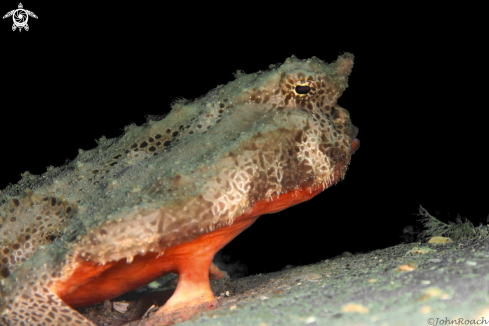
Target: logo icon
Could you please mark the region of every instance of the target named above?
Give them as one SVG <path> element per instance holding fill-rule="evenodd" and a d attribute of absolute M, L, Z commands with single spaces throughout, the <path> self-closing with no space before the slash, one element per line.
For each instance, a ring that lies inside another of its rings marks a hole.
<path fill-rule="evenodd" d="M 22 3 L 19 3 L 18 8 L 9 12 L 3 16 L 3 19 L 12 16 L 14 24 L 12 26 L 12 31 L 15 31 L 17 27 L 18 28 L 20 33 L 23 27 L 27 32 L 29 29 L 29 27 L 27 23 L 28 21 L 28 17 L 30 16 L 37 19 L 38 17 L 32 12 L 28 10 L 23 9 L 23 7 Z"/>

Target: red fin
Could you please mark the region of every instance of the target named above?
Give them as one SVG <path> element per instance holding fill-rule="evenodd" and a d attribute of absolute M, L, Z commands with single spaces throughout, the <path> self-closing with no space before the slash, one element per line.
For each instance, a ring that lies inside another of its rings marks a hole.
<path fill-rule="evenodd" d="M 217 301 L 214 297 L 209 285 L 209 275 L 219 278 L 225 276 L 212 263 L 213 256 L 231 240 L 248 227 L 262 214 L 274 213 L 296 204 L 309 200 L 323 190 L 322 185 L 315 188 L 310 187 L 300 188 L 284 194 L 277 198 L 258 201 L 244 214 L 236 219 L 234 223 L 198 237 L 192 241 L 169 248 L 160 256 L 156 253 L 149 253 L 143 256 L 135 256 L 132 262 L 128 264 L 125 259 L 102 266 L 82 260 L 70 279 L 56 282 L 51 288 L 64 302 L 73 307 L 79 307 L 100 302 L 107 299 L 111 299 L 129 291 L 140 287 L 169 272 L 179 273 L 179 280 L 175 292 L 167 302 L 151 318 L 144 320 L 144 325 L 164 325 L 191 318 L 195 314 L 200 311 L 217 307 Z"/>

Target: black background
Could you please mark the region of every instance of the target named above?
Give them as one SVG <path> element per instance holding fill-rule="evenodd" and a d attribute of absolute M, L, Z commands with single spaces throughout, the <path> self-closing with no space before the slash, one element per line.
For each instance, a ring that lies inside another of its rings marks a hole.
<path fill-rule="evenodd" d="M 345 252 L 364 252 L 398 244 L 404 227 L 416 224 L 416 213 L 420 204 L 443 221 L 454 220 L 459 213 L 477 225 L 485 222 L 489 212 L 486 199 L 489 176 L 486 167 L 487 85 L 487 29 L 481 9 L 456 6 L 415 6 L 405 2 L 399 5 L 358 7 L 347 3 L 341 6 L 315 2 L 262 4 L 251 2 L 221 3 L 141 2 L 137 4 L 109 3 L 45 3 L 31 1 L 23 2 L 24 8 L 33 11 L 39 18 L 29 18 L 30 31 L 11 32 L 12 18 L 0 20 L 1 55 L 0 150 L 1 175 L 0 189 L 19 180 L 22 172 L 43 173 L 48 165 L 58 166 L 76 157 L 79 148 L 90 149 L 96 146 L 95 139 L 117 137 L 128 123 L 145 123 L 145 115 L 167 113 L 172 100 L 178 97 L 192 99 L 234 79 L 232 73 L 239 69 L 249 73 L 267 69 L 270 64 L 283 62 L 293 54 L 302 59 L 314 56 L 328 62 L 334 61 L 343 51 L 355 54 L 355 63 L 348 88 L 338 102 L 350 112 L 354 124 L 360 128 L 361 149 L 354 155 L 345 180 L 307 202 L 277 214 L 263 216 L 224 249 L 225 260 L 246 267 L 249 274 L 280 270 L 286 266 L 317 262 Z M 17 8 L 18 2 L 2 1 L 0 15 Z"/>

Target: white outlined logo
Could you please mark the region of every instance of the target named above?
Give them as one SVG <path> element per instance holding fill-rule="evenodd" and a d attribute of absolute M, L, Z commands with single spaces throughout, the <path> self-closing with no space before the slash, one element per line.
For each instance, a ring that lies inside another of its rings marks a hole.
<path fill-rule="evenodd" d="M 29 15 L 30 16 L 37 19 L 38 17 L 32 12 L 28 10 L 23 9 L 23 7 L 22 3 L 19 3 L 18 8 L 9 12 L 3 16 L 3 19 L 12 16 L 14 24 L 12 26 L 12 31 L 15 31 L 17 27 L 18 28 L 20 33 L 23 27 L 27 32 L 29 29 L 29 27 L 27 23 L 28 19 Z"/>

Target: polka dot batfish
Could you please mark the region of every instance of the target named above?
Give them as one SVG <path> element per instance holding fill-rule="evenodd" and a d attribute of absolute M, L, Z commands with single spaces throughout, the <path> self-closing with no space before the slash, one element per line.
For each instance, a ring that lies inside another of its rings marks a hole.
<path fill-rule="evenodd" d="M 164 118 L 151 118 L 142 126 L 128 125 L 123 135 L 112 139 L 101 138 L 95 150 L 80 150 L 76 158 L 62 167 L 50 168 L 42 175 L 23 174 L 19 182 L 4 189 L 0 195 L 0 320 L 8 325 L 95 325 L 74 309 L 112 299 L 171 272 L 179 275 L 177 288 L 171 298 L 154 315 L 139 321 L 139 325 L 172 325 L 175 321 L 188 319 L 200 311 L 217 307 L 218 303 L 210 289 L 209 278 L 224 276 L 211 262 L 215 254 L 261 215 L 277 212 L 312 198 L 344 177 L 353 153 L 359 148 L 358 128 L 352 125 L 348 111 L 338 105 L 337 101 L 347 87 L 347 80 L 353 65 L 353 54 L 344 54 L 329 65 L 315 57 L 303 61 L 293 56 L 280 65 L 271 65 L 268 70 L 250 74 L 236 73 L 235 80 L 212 90 L 206 95 L 193 101 L 180 99 L 173 102 L 171 112 Z"/>

